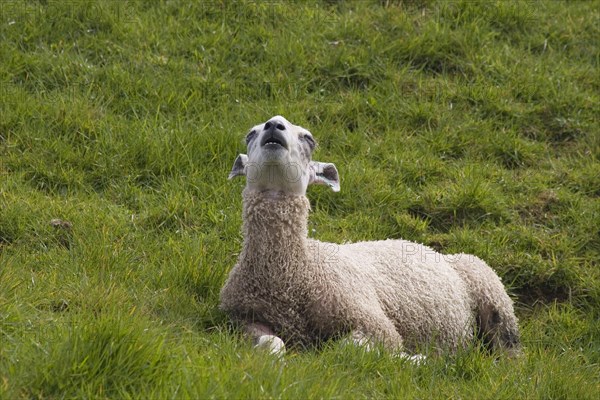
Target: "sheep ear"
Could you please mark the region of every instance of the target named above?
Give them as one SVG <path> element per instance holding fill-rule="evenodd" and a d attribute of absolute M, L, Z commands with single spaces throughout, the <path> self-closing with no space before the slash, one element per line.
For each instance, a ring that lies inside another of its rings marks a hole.
<path fill-rule="evenodd" d="M 334 164 L 330 163 L 324 163 L 315 161 L 311 161 L 309 168 L 310 168 L 309 184 L 324 184 L 328 186 L 335 192 L 339 192 L 340 190 L 339 175 L 337 169 Z"/>
<path fill-rule="evenodd" d="M 246 175 L 245 171 L 245 167 L 247 163 L 248 159 L 248 156 L 244 154 L 239 154 L 235 161 L 231 171 L 229 174 L 228 179 L 231 179 L 237 176 L 244 176 Z"/>

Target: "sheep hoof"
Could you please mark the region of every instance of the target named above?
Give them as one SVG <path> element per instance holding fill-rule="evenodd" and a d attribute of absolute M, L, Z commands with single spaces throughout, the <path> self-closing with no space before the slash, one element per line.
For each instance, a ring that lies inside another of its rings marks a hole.
<path fill-rule="evenodd" d="M 427 358 L 426 356 L 418 354 L 412 355 L 402 352 L 398 354 L 397 353 L 396 357 L 403 359 L 416 365 L 420 365 L 424 364 Z"/>
<path fill-rule="evenodd" d="M 266 350 L 271 354 L 279 356 L 283 355 L 285 352 L 285 345 L 282 339 L 274 335 L 262 335 L 256 340 L 254 348 Z"/>
<path fill-rule="evenodd" d="M 368 352 L 376 350 L 375 349 L 372 342 L 367 338 L 363 336 L 357 335 L 352 335 L 354 336 L 350 339 L 346 339 L 344 344 L 351 344 L 355 346 L 356 347 L 361 348 Z"/>

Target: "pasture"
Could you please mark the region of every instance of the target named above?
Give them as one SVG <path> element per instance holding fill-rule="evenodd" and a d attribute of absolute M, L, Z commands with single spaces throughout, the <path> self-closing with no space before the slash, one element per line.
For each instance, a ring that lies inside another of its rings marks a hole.
<path fill-rule="evenodd" d="M 313 1 L 309 2 L 199 1 L 27 1 L 0 2 L 0 399 L 125 398 L 334 398 L 595 399 L 600 391 L 600 3 L 592 1 Z M 337 164 L 341 179 L 341 192 L 311 186 L 310 236 L 332 242 L 401 238 L 424 243 L 444 253 L 466 252 L 478 255 L 496 269 L 515 301 L 526 355 L 519 359 L 495 359 L 476 344 L 454 356 L 433 357 L 419 366 L 391 356 L 327 343 L 322 351 L 290 352 L 282 362 L 252 350 L 217 307 L 219 291 L 241 248 L 241 181 L 225 179 L 250 127 L 278 114 L 310 130 L 319 143 L 314 159 Z"/>

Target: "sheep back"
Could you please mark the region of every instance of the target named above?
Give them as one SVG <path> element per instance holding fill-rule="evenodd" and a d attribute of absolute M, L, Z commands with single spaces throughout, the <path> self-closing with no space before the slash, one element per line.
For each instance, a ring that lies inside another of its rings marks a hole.
<path fill-rule="evenodd" d="M 408 350 L 415 350 L 418 345 L 431 344 L 440 349 L 454 350 L 472 338 L 473 314 L 473 304 L 468 294 L 465 283 L 446 261 L 444 256 L 425 246 L 404 240 L 392 240 L 361 242 L 339 245 L 310 240 L 312 253 L 317 260 L 315 269 L 321 270 L 322 280 L 314 286 L 315 308 L 319 313 L 319 324 L 328 325 L 334 321 L 345 320 L 343 324 L 368 331 L 375 331 L 380 322 L 369 317 L 380 316 L 380 310 L 392 322 Z"/>

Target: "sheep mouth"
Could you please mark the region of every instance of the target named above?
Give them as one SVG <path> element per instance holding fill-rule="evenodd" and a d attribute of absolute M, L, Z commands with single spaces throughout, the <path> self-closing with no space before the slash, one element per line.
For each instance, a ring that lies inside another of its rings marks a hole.
<path fill-rule="evenodd" d="M 281 134 L 277 132 L 275 132 L 268 135 L 267 135 L 262 139 L 261 144 L 262 147 L 273 148 L 273 149 L 278 148 L 282 148 L 287 149 L 287 144 L 285 140 Z"/>

